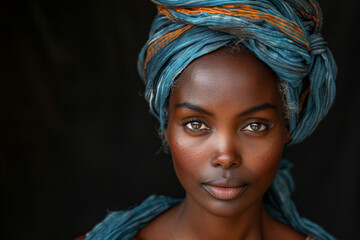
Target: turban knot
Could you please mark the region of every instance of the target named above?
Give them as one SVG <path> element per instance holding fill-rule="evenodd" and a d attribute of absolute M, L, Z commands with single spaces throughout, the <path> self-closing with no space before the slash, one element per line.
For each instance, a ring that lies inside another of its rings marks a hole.
<path fill-rule="evenodd" d="M 313 55 L 321 54 L 325 52 L 327 47 L 326 48 L 326 43 L 322 36 L 319 34 L 312 34 L 309 36 L 311 53 Z"/>

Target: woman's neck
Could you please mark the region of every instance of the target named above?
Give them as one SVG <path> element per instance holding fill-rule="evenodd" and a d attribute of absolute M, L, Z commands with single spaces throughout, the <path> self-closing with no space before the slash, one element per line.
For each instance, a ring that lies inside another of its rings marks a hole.
<path fill-rule="evenodd" d="M 261 199 L 253 204 L 253 205 L 241 214 L 239 215 L 228 217 L 222 217 L 216 216 L 210 213 L 205 209 L 194 201 L 191 197 L 187 196 L 183 202 L 178 207 L 174 216 L 174 221 L 172 221 L 172 234 L 175 239 L 253 239 L 264 239 L 263 235 L 264 229 L 264 221 L 268 220 L 267 214 Z"/>

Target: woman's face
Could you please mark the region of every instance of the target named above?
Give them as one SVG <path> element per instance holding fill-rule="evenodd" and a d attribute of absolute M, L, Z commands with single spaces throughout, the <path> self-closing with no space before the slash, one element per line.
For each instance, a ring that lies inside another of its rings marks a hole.
<path fill-rule="evenodd" d="M 195 60 L 185 69 L 179 79 L 180 83 L 170 97 L 168 126 L 166 132 L 166 138 L 170 148 L 177 177 L 186 191 L 186 200 L 195 204 L 218 216 L 234 216 L 262 203 L 262 196 L 270 185 L 277 171 L 284 144 L 289 140 L 289 133 L 284 123 L 281 98 L 277 88 L 276 79 L 270 69 L 259 60 L 248 53 L 235 53 L 225 47 Z"/>

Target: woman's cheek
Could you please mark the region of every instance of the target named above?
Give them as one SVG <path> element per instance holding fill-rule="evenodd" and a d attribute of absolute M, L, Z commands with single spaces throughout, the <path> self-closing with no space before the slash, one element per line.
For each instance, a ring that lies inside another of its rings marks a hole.
<path fill-rule="evenodd" d="M 204 145 L 198 142 L 202 140 L 187 136 L 181 136 L 183 137 L 178 137 L 174 143 L 170 145 L 173 160 L 176 172 L 179 172 L 179 170 L 184 174 L 188 174 L 194 172 L 196 172 L 198 168 L 202 166 L 206 160 L 206 154 L 203 149 Z M 181 173 L 176 173 L 179 174 Z"/>
<path fill-rule="evenodd" d="M 193 171 L 197 168 L 202 165 L 202 157 L 201 159 L 202 154 L 200 152 L 193 149 L 182 146 L 177 146 L 179 147 L 173 147 L 171 151 L 172 153 L 174 164 L 176 167 L 184 171 L 189 172 Z"/>
<path fill-rule="evenodd" d="M 251 173 L 256 176 L 261 176 L 269 178 L 273 178 L 276 174 L 281 157 L 283 148 L 279 145 L 277 141 L 265 141 L 260 144 L 248 144 L 243 148 L 247 150 L 242 151 L 243 163 L 242 161 L 243 166 Z"/>

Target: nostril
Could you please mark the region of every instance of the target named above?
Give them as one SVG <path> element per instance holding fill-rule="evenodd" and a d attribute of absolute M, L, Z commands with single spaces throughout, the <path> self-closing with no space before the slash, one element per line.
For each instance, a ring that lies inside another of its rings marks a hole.
<path fill-rule="evenodd" d="M 234 162 L 229 166 L 232 167 L 237 166 L 237 164 L 238 163 Z"/>
<path fill-rule="evenodd" d="M 218 157 L 214 159 L 213 158 L 212 165 L 215 167 L 220 167 L 226 169 L 227 169 L 231 168 L 236 167 L 241 164 L 240 163 L 239 161 L 236 157 L 224 156 L 220 156 L 222 157 Z"/>

